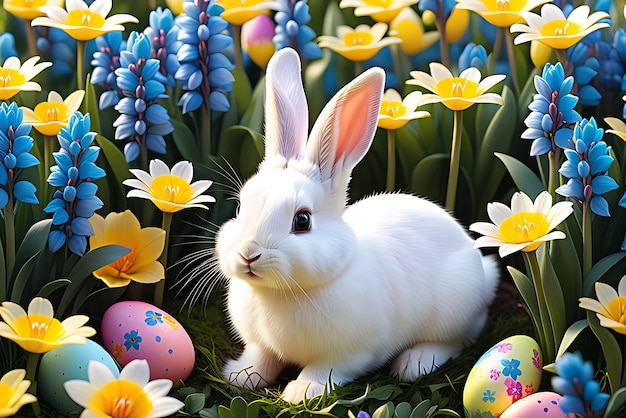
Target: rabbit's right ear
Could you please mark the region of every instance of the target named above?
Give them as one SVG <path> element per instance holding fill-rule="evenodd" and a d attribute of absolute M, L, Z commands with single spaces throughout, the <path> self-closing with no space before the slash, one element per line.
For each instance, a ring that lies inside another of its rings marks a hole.
<path fill-rule="evenodd" d="M 274 54 L 268 64 L 266 73 L 265 124 L 265 159 L 267 160 L 275 156 L 283 156 L 286 160 L 302 158 L 308 134 L 308 109 L 302 81 L 300 57 L 292 48 L 283 48 Z"/>

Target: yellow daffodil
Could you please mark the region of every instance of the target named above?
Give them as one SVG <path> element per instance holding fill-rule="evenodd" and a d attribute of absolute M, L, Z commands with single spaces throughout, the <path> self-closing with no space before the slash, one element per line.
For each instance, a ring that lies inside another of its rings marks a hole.
<path fill-rule="evenodd" d="M 117 378 L 104 363 L 91 360 L 87 368 L 88 380 L 70 380 L 64 383 L 64 387 L 70 398 L 85 409 L 81 416 L 122 418 L 129 417 L 149 417 L 153 418 L 166 417 L 174 414 L 185 405 L 175 398 L 167 396 L 172 386 L 172 381 L 168 379 L 158 379 L 150 381 L 150 370 L 147 360 L 139 359 L 130 362 L 124 367 Z"/>
<path fill-rule="evenodd" d="M 613 330 L 621 334 L 626 334 L 626 276 L 623 276 L 618 285 L 617 291 L 609 285 L 604 283 L 598 282 L 595 283 L 595 288 L 597 300 L 585 297 L 579 299 L 581 308 L 595 312 L 602 326 Z"/>
<path fill-rule="evenodd" d="M 448 44 L 456 43 L 466 32 L 469 26 L 469 13 L 467 10 L 454 7 L 450 15 L 445 23 L 445 39 Z M 437 21 L 437 16 L 432 10 L 425 10 L 422 14 L 422 21 L 428 25 L 435 25 Z"/>
<path fill-rule="evenodd" d="M 24 380 L 26 373 L 24 369 L 16 369 L 8 372 L 0 379 L 0 417 L 10 417 L 15 416 L 18 410 L 24 405 L 38 401 L 37 400 L 36 396 L 26 392 L 32 383 L 28 380 Z"/>
<path fill-rule="evenodd" d="M 626 142 L 626 123 L 620 119 L 612 117 L 608 117 L 603 120 L 613 129 L 606 130 L 607 133 L 611 133 L 617 136 Z M 626 95 L 621 99 L 626 101 Z"/>
<path fill-rule="evenodd" d="M 31 80 L 42 71 L 53 64 L 49 62 L 37 63 L 41 57 L 34 56 L 26 60 L 22 65 L 18 57 L 8 57 L 0 69 L 0 100 L 8 100 L 20 91 L 40 91 L 41 87 L 38 83 Z"/>
<path fill-rule="evenodd" d="M 167 7 L 171 10 L 174 15 L 178 15 L 184 13 L 184 9 L 183 6 L 184 0 L 165 0 L 166 2 Z"/>
<path fill-rule="evenodd" d="M 405 125 L 408 121 L 416 119 L 430 116 L 430 113 L 425 111 L 415 111 L 419 105 L 422 93 L 416 91 L 409 93 L 403 100 L 399 93 L 393 89 L 388 89 L 383 95 L 378 121 L 378 127 L 389 130 L 395 130 Z"/>
<path fill-rule="evenodd" d="M 77 90 L 70 94 L 65 100 L 55 91 L 49 91 L 47 102 L 41 102 L 35 106 L 34 111 L 26 107 L 21 107 L 23 114 L 23 122 L 31 125 L 38 131 L 44 135 L 49 136 L 55 136 L 60 132 L 61 128 L 66 127 L 71 116 L 79 109 L 85 94 L 84 90 Z"/>
<path fill-rule="evenodd" d="M 478 14 L 493 25 L 500 27 L 509 27 L 514 24 L 525 21 L 520 12 L 529 12 L 535 8 L 550 1 L 551 0 L 457 0 L 456 8 L 469 10 Z"/>
<path fill-rule="evenodd" d="M 402 11 L 417 3 L 419 0 L 342 0 L 339 4 L 339 8 L 348 8 L 353 7 L 355 8 L 354 12 L 355 16 L 369 16 L 376 21 L 379 22 L 390 23 Z"/>
<path fill-rule="evenodd" d="M 68 317 L 62 322 L 53 317 L 54 311 L 51 303 L 47 298 L 35 297 L 28 306 L 28 313 L 18 304 L 7 301 L 0 306 L 0 315 L 5 322 L 0 322 L 0 336 L 14 341 L 25 350 L 34 353 L 44 353 L 61 346 L 68 344 L 85 344 L 85 338 L 92 336 L 96 333 L 95 329 L 84 325 L 90 318 L 81 314 Z"/>
<path fill-rule="evenodd" d="M 40 9 L 43 6 L 48 6 L 52 5 L 61 6 L 63 5 L 64 0 L 4 0 L 3 5 L 4 9 L 15 17 L 28 21 L 41 16 L 45 16 L 45 12 Z"/>
<path fill-rule="evenodd" d="M 370 26 L 363 24 L 359 25 L 354 29 L 348 26 L 340 25 L 337 28 L 337 37 L 329 36 L 318 36 L 318 45 L 322 48 L 328 48 L 348 59 L 355 62 L 365 61 L 375 56 L 383 47 L 401 43 L 401 39 L 393 37 L 384 37 L 387 31 L 388 25 L 380 22 Z"/>
<path fill-rule="evenodd" d="M 32 26 L 44 26 L 57 28 L 63 30 L 73 38 L 79 41 L 87 41 L 110 32 L 121 31 L 125 29 L 122 23 L 138 23 L 138 19 L 132 15 L 126 14 L 118 14 L 107 17 L 112 7 L 112 0 L 96 0 L 88 6 L 86 2 L 82 0 L 66 0 L 66 10 L 58 6 L 44 6 L 40 9 L 45 12 L 47 16 L 35 18 L 32 22 Z"/>
<path fill-rule="evenodd" d="M 170 171 L 169 167 L 161 160 L 155 159 L 150 162 L 149 173 L 139 169 L 131 169 L 130 172 L 138 179 L 127 179 L 122 183 L 135 189 L 128 192 L 127 197 L 136 197 L 151 200 L 161 211 L 171 213 L 187 208 L 194 207 L 209 208 L 203 204 L 216 201 L 212 196 L 202 194 L 213 183 L 208 180 L 200 180 L 192 183 L 193 173 L 193 165 L 187 161 L 181 161 L 175 164 Z"/>
<path fill-rule="evenodd" d="M 163 251 L 165 244 L 165 231 L 160 228 L 150 227 L 142 228 L 132 211 L 127 210 L 121 213 L 110 213 L 104 218 L 96 213 L 89 221 L 94 230 L 94 235 L 91 236 L 89 241 L 91 250 L 107 245 L 120 245 L 131 249 L 131 251 L 117 260 L 93 272 L 94 276 L 102 280 L 110 288 L 127 286 L 131 281 L 142 283 L 155 283 L 166 277 L 163 265 L 157 260 Z"/>
<path fill-rule="evenodd" d="M 550 62 L 551 57 L 553 52 L 553 49 L 546 45 L 536 40 L 532 40 L 530 44 L 530 57 L 533 64 L 536 68 L 543 68 L 546 63 Z"/>
<path fill-rule="evenodd" d="M 235 25 L 240 26 L 246 22 L 262 14 L 268 14 L 270 10 L 280 10 L 280 4 L 278 1 L 258 0 L 217 0 L 217 4 L 224 8 L 224 11 L 219 15 L 229 23 Z"/>
<path fill-rule="evenodd" d="M 497 93 L 485 93 L 496 84 L 505 79 L 506 75 L 491 75 L 481 81 L 481 74 L 479 70 L 473 67 L 466 69 L 457 77 L 453 76 L 449 69 L 440 63 L 432 62 L 430 66 L 431 75 L 421 71 L 413 71 L 409 74 L 414 78 L 405 82 L 408 84 L 417 85 L 427 89 L 435 94 L 424 94 L 421 99 L 421 104 L 434 103 L 440 102 L 452 110 L 458 111 L 466 109 L 476 103 L 492 103 L 502 105 L 502 97 Z"/>
<path fill-rule="evenodd" d="M 241 39 L 243 48 L 254 63 L 261 68 L 265 69 L 270 59 L 275 51 L 275 46 L 273 41 L 274 31 L 274 23 L 272 19 L 266 15 L 260 15 L 243 24 L 241 30 Z"/>
<path fill-rule="evenodd" d="M 582 5 L 576 8 L 566 17 L 561 9 L 553 3 L 543 4 L 541 11 L 541 16 L 531 12 L 520 12 L 524 18 L 527 24 L 520 23 L 512 25 L 510 29 L 511 33 L 523 32 L 514 39 L 515 44 L 537 40 L 554 49 L 564 50 L 572 46 L 589 34 L 599 29 L 610 27 L 608 23 L 599 21 L 610 16 L 604 12 L 595 12 L 589 16 L 590 8 L 586 5 Z"/>
<path fill-rule="evenodd" d="M 400 47 L 404 53 L 410 56 L 414 55 L 430 47 L 438 41 L 439 35 L 439 31 L 431 31 L 425 32 L 422 21 L 413 8 L 408 7 L 403 9 L 391 22 L 389 26 L 389 35 L 401 39 Z"/>
<path fill-rule="evenodd" d="M 538 195 L 534 203 L 524 192 L 517 192 L 513 195 L 510 208 L 499 202 L 488 204 L 487 210 L 489 217 L 493 223 L 483 222 L 477 222 L 470 225 L 469 229 L 483 235 L 476 240 L 474 246 L 475 248 L 488 247 L 499 247 L 499 253 L 501 257 L 520 251 L 529 252 L 536 250 L 542 243 L 552 240 L 565 238 L 565 234 L 560 231 L 551 231 L 567 218 L 573 211 L 572 202 L 558 202 L 553 207 L 551 194 L 545 191 Z"/>

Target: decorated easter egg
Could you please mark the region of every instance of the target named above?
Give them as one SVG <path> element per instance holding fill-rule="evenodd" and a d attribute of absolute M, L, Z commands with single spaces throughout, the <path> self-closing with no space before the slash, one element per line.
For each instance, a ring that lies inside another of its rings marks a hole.
<path fill-rule="evenodd" d="M 463 402 L 468 418 L 472 418 L 488 411 L 494 416 L 498 416 L 507 408 L 517 401 L 535 392 L 541 383 L 542 369 L 542 361 L 541 352 L 538 344 L 533 338 L 523 335 L 517 335 L 505 339 L 496 344 L 481 356 L 471 370 L 467 378 L 463 394 Z"/>
<path fill-rule="evenodd" d="M 38 387 L 38 392 L 47 405 L 56 411 L 69 413 L 83 411 L 82 407 L 75 403 L 65 392 L 63 385 L 66 381 L 78 379 L 88 381 L 88 366 L 90 361 L 100 361 L 108 367 L 115 377 L 119 376 L 119 368 L 109 353 L 99 344 L 87 338 L 86 344 L 72 344 L 59 347 L 42 355 L 38 369 L 37 383 Z"/>
<path fill-rule="evenodd" d="M 192 372 L 195 362 L 195 351 L 190 337 L 183 327 L 174 317 L 163 310 L 148 303 L 137 301 L 123 301 L 115 304 L 108 308 L 102 319 L 101 326 L 103 345 L 119 363 L 123 366 L 135 359 L 146 359 L 150 367 L 150 379 L 168 378 L 175 383 L 179 380 L 185 380 Z"/>
<path fill-rule="evenodd" d="M 561 409 L 558 404 L 562 396 L 553 392 L 537 392 L 523 398 L 509 406 L 500 416 L 500 418 L 525 418 L 529 417 L 538 418 L 566 418 L 567 416 Z"/>

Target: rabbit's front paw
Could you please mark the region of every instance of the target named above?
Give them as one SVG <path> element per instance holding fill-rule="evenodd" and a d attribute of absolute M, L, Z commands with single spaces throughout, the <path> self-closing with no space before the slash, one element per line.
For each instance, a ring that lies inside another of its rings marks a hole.
<path fill-rule="evenodd" d="M 324 384 L 313 382 L 296 380 L 289 382 L 280 396 L 286 401 L 295 404 L 299 403 L 306 399 L 308 400 L 323 394 L 326 388 Z"/>
<path fill-rule="evenodd" d="M 245 365 L 236 360 L 229 360 L 226 364 L 223 370 L 223 374 L 226 379 L 233 384 L 239 387 L 244 387 L 249 389 L 253 389 L 268 386 L 269 382 L 266 381 L 262 374 L 257 371 L 253 365 Z"/>
<path fill-rule="evenodd" d="M 251 344 L 245 347 L 244 351 L 239 359 L 232 359 L 226 362 L 223 369 L 223 376 L 236 386 L 254 389 L 267 386 L 275 380 L 284 365 L 271 353 L 255 345 Z"/>

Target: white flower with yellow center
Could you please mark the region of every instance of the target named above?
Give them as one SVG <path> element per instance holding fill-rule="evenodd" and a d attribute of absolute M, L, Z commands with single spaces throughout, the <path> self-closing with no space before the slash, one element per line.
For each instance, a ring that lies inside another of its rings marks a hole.
<path fill-rule="evenodd" d="M 590 9 L 588 5 L 582 5 L 576 8 L 566 17 L 562 9 L 552 3 L 542 5 L 540 16 L 531 12 L 521 12 L 527 24 L 518 23 L 511 26 L 510 32 L 523 32 L 514 39 L 515 45 L 536 40 L 555 49 L 564 50 L 572 46 L 589 34 L 597 30 L 609 27 L 608 23 L 598 21 L 610 17 L 607 13 L 599 11 L 589 15 Z"/>
<path fill-rule="evenodd" d="M 33 395 L 26 392 L 30 386 L 31 382 L 27 380 L 24 380 L 26 373 L 24 369 L 17 369 L 7 372 L 0 380 L 0 417 L 8 417 L 15 416 L 17 412 L 23 405 L 36 402 L 37 398 Z"/>
<path fill-rule="evenodd" d="M 383 95 L 378 121 L 378 127 L 389 130 L 397 130 L 411 120 L 430 116 L 430 113 L 426 111 L 415 111 L 420 104 L 420 99 L 423 93 L 415 91 L 410 93 L 403 99 L 399 93 L 393 89 L 388 89 Z"/>
<path fill-rule="evenodd" d="M 153 418 L 166 417 L 175 413 L 184 406 L 183 402 L 167 395 L 172 387 L 172 381 L 165 379 L 149 380 L 150 372 L 148 362 L 142 359 L 138 359 L 130 362 L 124 367 L 117 378 L 103 363 L 91 360 L 88 366 L 88 381 L 80 380 L 70 380 L 64 383 L 64 387 L 69 397 L 81 406 L 85 408 L 80 418 L 97 417 L 126 418 Z"/>
<path fill-rule="evenodd" d="M 565 234 L 560 231 L 551 231 L 567 218 L 573 211 L 572 202 L 562 202 L 552 205 L 552 196 L 545 191 L 538 195 L 534 203 L 524 192 L 517 192 L 513 195 L 510 208 L 503 204 L 498 202 L 488 204 L 487 209 L 489 217 L 493 223 L 477 222 L 470 225 L 469 229 L 483 235 L 474 242 L 474 248 L 489 247 L 499 247 L 499 255 L 503 257 L 518 251 L 530 252 L 536 250 L 542 243 L 552 240 L 565 238 Z"/>
<path fill-rule="evenodd" d="M 53 64 L 50 62 L 37 63 L 41 57 L 34 56 L 26 60 L 22 65 L 18 57 L 8 57 L 0 69 L 0 100 L 7 100 L 21 91 L 40 91 L 41 87 L 38 83 L 31 80 L 42 71 Z"/>
<path fill-rule="evenodd" d="M 41 7 L 50 5 L 63 6 L 63 0 L 4 0 L 3 5 L 5 10 L 18 18 L 28 21 L 41 16 L 45 16 L 44 12 L 40 10 Z"/>
<path fill-rule="evenodd" d="M 379 22 L 389 23 L 403 10 L 408 8 L 418 2 L 418 0 L 341 0 L 338 7 L 343 8 L 355 7 L 354 12 L 355 16 L 369 16 L 376 21 Z"/>
<path fill-rule="evenodd" d="M 138 179 L 128 179 L 123 181 L 124 185 L 135 188 L 127 193 L 127 197 L 136 197 L 151 200 L 161 211 L 171 213 L 187 208 L 194 207 L 209 209 L 204 203 L 215 202 L 215 197 L 201 194 L 211 186 L 212 182 L 208 180 L 200 180 L 192 183 L 193 173 L 193 165 L 187 161 L 181 161 L 175 164 L 170 171 L 169 167 L 161 160 L 155 159 L 150 162 L 149 168 L 150 173 L 135 168 L 129 171 Z"/>
<path fill-rule="evenodd" d="M 466 69 L 456 78 L 448 68 L 438 62 L 431 62 L 430 67 L 431 74 L 420 71 L 409 72 L 413 79 L 406 81 L 406 84 L 418 85 L 432 92 L 434 94 L 424 94 L 420 100 L 421 105 L 440 102 L 452 110 L 457 111 L 466 109 L 476 103 L 490 103 L 502 105 L 503 101 L 500 94 L 485 92 L 507 77 L 503 75 L 491 75 L 482 80 L 480 71 L 476 68 L 472 67 Z"/>
<path fill-rule="evenodd" d="M 581 308 L 595 312 L 600 322 L 601 326 L 611 329 L 621 334 L 626 334 L 626 276 L 623 276 L 619 282 L 617 291 L 609 285 L 604 283 L 598 282 L 595 283 L 595 288 L 597 300 L 585 297 L 579 299 Z"/>
<path fill-rule="evenodd" d="M 499 27 L 509 27 L 524 20 L 522 16 L 521 12 L 528 12 L 537 7 L 550 1 L 551 0 L 457 0 L 456 8 L 469 10 L 478 14 L 490 23 Z"/>
<path fill-rule="evenodd" d="M 5 322 L 0 322 L 0 336 L 15 342 L 25 350 L 32 353 L 45 353 L 55 348 L 69 344 L 85 344 L 85 339 L 96 334 L 95 329 L 84 325 L 90 318 L 83 315 L 70 316 L 61 322 L 53 317 L 54 311 L 51 303 L 47 298 L 37 297 L 30 302 L 27 313 L 20 305 L 7 301 L 3 302 L 0 308 L 0 315 Z"/>
<path fill-rule="evenodd" d="M 112 0 L 96 0 L 88 6 L 84 0 L 66 0 L 66 8 L 55 6 L 44 6 L 40 9 L 45 12 L 47 16 L 33 19 L 31 26 L 43 26 L 61 29 L 73 38 L 79 41 L 87 41 L 110 32 L 124 31 L 125 29 L 122 23 L 138 23 L 138 19 L 132 15 L 126 14 L 119 14 L 107 17 L 112 8 Z"/>
<path fill-rule="evenodd" d="M 387 24 L 379 22 L 370 27 L 369 25 L 361 24 L 354 28 L 344 25 L 337 26 L 337 37 L 323 35 L 318 37 L 318 44 L 320 48 L 328 48 L 335 52 L 352 61 L 358 62 L 368 60 L 375 56 L 383 47 L 401 43 L 401 39 L 393 37 L 385 37 L 388 28 Z"/>
<path fill-rule="evenodd" d="M 66 127 L 71 116 L 79 109 L 85 94 L 84 90 L 77 90 L 72 93 L 64 100 L 59 93 L 52 91 L 49 92 L 47 101 L 38 103 L 33 110 L 26 107 L 20 107 L 23 112 L 23 122 L 31 125 L 38 131 L 44 135 L 49 136 L 54 136 L 58 134 L 62 128 Z"/>

